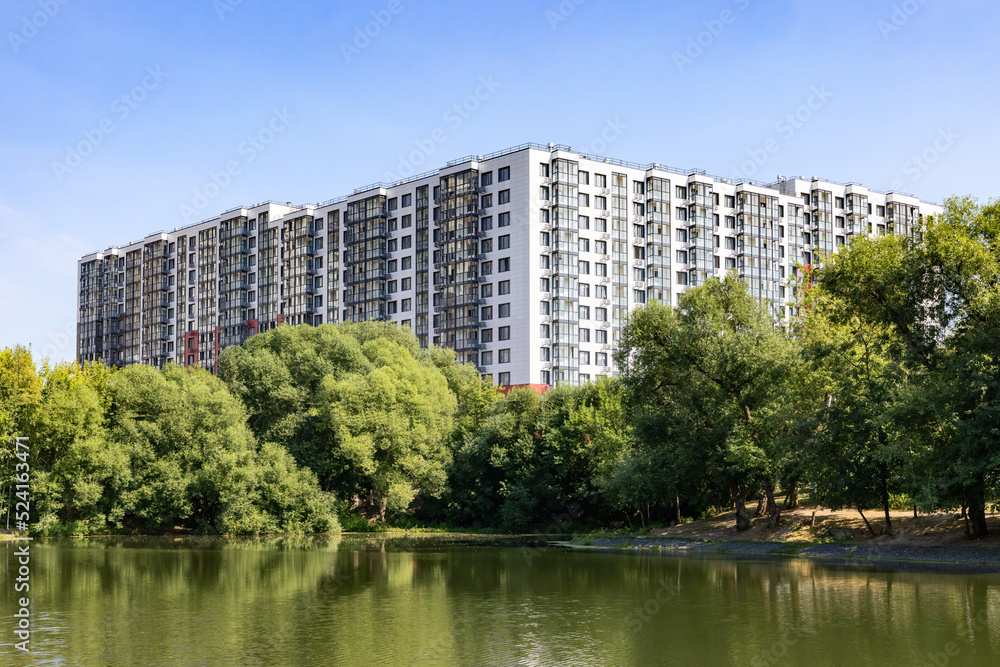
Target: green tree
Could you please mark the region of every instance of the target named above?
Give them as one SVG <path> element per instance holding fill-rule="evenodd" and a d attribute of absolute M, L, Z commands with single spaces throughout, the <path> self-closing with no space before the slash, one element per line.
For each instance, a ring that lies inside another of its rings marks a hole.
<path fill-rule="evenodd" d="M 735 506 L 737 530 L 745 530 L 752 525 L 745 503 L 749 495 L 764 487 L 772 507 L 774 483 L 780 474 L 771 447 L 772 413 L 782 393 L 785 380 L 797 363 L 796 347 L 784 331 L 775 327 L 770 315 L 750 294 L 744 282 L 730 275 L 723 281 L 713 279 L 684 293 L 676 310 L 656 301 L 634 312 L 624 330 L 617 358 L 630 402 L 635 411 L 639 440 L 645 440 L 646 449 L 662 450 L 656 459 L 671 467 L 665 475 L 692 496 L 717 499 L 726 490 Z"/>
<path fill-rule="evenodd" d="M 459 365 L 443 351 L 422 352 L 410 330 L 387 322 L 365 322 L 337 325 L 282 327 L 254 336 L 241 347 L 227 349 L 220 360 L 220 375 L 250 410 L 250 426 L 262 441 L 273 441 L 286 447 L 299 463 L 315 472 L 323 488 L 334 492 L 371 517 L 381 518 L 406 510 L 417 495 L 427 498 L 439 497 L 446 487 L 446 467 L 451 458 L 450 440 L 456 413 L 469 429 L 489 401 L 491 391 L 484 387 L 474 368 Z"/>
<path fill-rule="evenodd" d="M 1000 448 L 992 422 L 1000 396 L 997 391 L 998 345 L 997 295 L 1000 288 L 1000 202 L 991 202 L 982 207 L 967 197 L 947 199 L 942 216 L 925 220 L 912 237 L 896 235 L 856 240 L 820 273 L 821 284 L 842 301 L 865 323 L 890 327 L 902 343 L 896 360 L 914 368 L 914 389 L 893 422 L 896 432 L 923 461 L 924 503 L 968 508 L 967 532 L 973 539 L 987 534 L 985 507 L 987 498 L 996 493 Z"/>

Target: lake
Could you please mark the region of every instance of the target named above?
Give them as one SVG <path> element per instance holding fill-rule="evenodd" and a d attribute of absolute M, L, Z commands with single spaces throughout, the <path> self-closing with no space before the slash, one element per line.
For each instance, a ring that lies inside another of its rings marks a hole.
<path fill-rule="evenodd" d="M 534 547 L 523 541 L 470 537 L 375 538 L 347 536 L 229 540 L 218 538 L 118 538 L 35 541 L 31 558 L 32 655 L 26 656 L 13 647 L 16 563 L 11 542 L 4 543 L 3 617 L 0 621 L 0 665 L 522 665 L 1000 665 L 1000 574 L 890 571 L 789 559 L 760 561 L 691 556 L 674 557 L 647 552 L 590 552 Z"/>

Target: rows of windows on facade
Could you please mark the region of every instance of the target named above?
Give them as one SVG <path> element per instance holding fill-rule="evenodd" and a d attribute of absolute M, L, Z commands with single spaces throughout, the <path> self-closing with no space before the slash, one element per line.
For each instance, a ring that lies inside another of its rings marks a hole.
<path fill-rule="evenodd" d="M 313 205 L 267 202 L 232 210 L 205 221 L 86 256 L 80 260 L 78 356 L 81 361 L 100 359 L 112 365 L 179 363 L 213 370 L 223 349 L 281 325 L 316 325 L 346 321 L 391 320 L 411 329 L 422 346 L 439 345 L 453 349 L 462 361 L 478 365 L 482 374 L 500 385 L 579 383 L 616 373 L 612 354 L 629 311 L 654 299 L 674 305 L 685 290 L 731 272 L 746 281 L 751 291 L 779 320 L 790 315 L 790 281 L 800 266 L 815 264 L 857 235 L 917 233 L 922 215 L 940 213 L 940 207 L 910 196 L 817 179 L 787 178 L 768 184 L 709 176 L 701 171 L 631 163 L 575 153 L 568 148 L 534 145 L 458 160 L 437 171 L 394 183 L 362 187 L 351 195 Z"/>

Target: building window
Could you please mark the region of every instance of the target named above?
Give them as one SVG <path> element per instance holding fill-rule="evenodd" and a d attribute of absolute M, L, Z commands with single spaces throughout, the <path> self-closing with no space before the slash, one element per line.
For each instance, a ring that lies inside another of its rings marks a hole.
<path fill-rule="evenodd" d="M 510 339 L 510 326 L 501 326 L 498 330 L 498 340 L 503 341 Z"/>
<path fill-rule="evenodd" d="M 407 270 L 411 269 L 412 263 L 412 257 L 404 257 L 401 261 L 401 270 Z"/>
<path fill-rule="evenodd" d="M 582 365 L 590 365 L 590 352 L 586 351 L 579 351 L 579 363 Z"/>
<path fill-rule="evenodd" d="M 606 188 L 607 184 L 606 175 L 599 174 L 595 174 L 595 186 L 601 188 Z"/>
<path fill-rule="evenodd" d="M 510 258 L 501 258 L 498 262 L 498 272 L 510 272 Z"/>
<path fill-rule="evenodd" d="M 492 297 L 493 287 L 492 283 L 483 284 L 480 288 L 480 296 L 484 298 Z"/>
<path fill-rule="evenodd" d="M 492 365 L 493 361 L 493 355 L 492 351 L 483 351 L 481 354 L 481 366 L 487 366 Z"/>
<path fill-rule="evenodd" d="M 511 349 L 508 348 L 499 350 L 498 358 L 500 364 L 510 363 L 510 350 Z"/>
<path fill-rule="evenodd" d="M 596 332 L 596 344 L 607 344 L 607 331 L 598 329 Z"/>
<path fill-rule="evenodd" d="M 579 308 L 579 320 L 590 320 L 590 307 L 581 305 Z"/>
<path fill-rule="evenodd" d="M 503 167 L 498 170 L 498 182 L 504 182 L 510 180 L 510 167 Z"/>
<path fill-rule="evenodd" d="M 549 201 L 549 188 L 546 186 L 540 186 L 539 191 L 539 198 L 544 201 Z"/>
<path fill-rule="evenodd" d="M 541 347 L 539 350 L 539 355 L 540 361 L 547 362 L 551 360 L 551 349 L 548 347 Z"/>
<path fill-rule="evenodd" d="M 483 329 L 480 333 L 480 343 L 491 343 L 493 340 L 493 329 Z"/>
<path fill-rule="evenodd" d="M 595 275 L 603 277 L 608 275 L 607 270 L 607 263 L 595 263 Z"/>
<path fill-rule="evenodd" d="M 485 187 L 492 185 L 493 179 L 493 175 L 492 171 L 481 174 L 481 186 Z"/>
<path fill-rule="evenodd" d="M 498 196 L 498 205 L 510 204 L 510 189 L 499 191 Z"/>
<path fill-rule="evenodd" d="M 503 372 L 498 374 L 498 382 L 500 386 L 510 386 L 510 372 Z"/>
<path fill-rule="evenodd" d="M 584 275 L 590 275 L 590 262 L 585 260 L 581 260 L 578 264 L 578 270 L 579 274 Z"/>
<path fill-rule="evenodd" d="M 579 252 L 590 252 L 590 243 L 589 239 L 581 238 L 579 241 Z"/>
<path fill-rule="evenodd" d="M 510 318 L 510 303 L 504 303 L 499 305 L 498 310 L 498 314 L 499 318 Z"/>
<path fill-rule="evenodd" d="M 540 302 L 539 312 L 543 316 L 547 316 L 551 314 L 551 305 L 549 301 L 545 300 Z"/>
<path fill-rule="evenodd" d="M 481 268 L 480 275 L 484 276 L 492 274 L 492 261 L 481 262 Z"/>
<path fill-rule="evenodd" d="M 549 246 L 550 242 L 550 237 L 548 232 L 540 232 L 540 246 Z"/>
<path fill-rule="evenodd" d="M 510 212 L 500 213 L 498 217 L 498 227 L 505 227 L 510 225 Z"/>
<path fill-rule="evenodd" d="M 493 251 L 492 244 L 492 239 L 483 239 L 481 242 L 481 254 L 487 254 Z"/>
<path fill-rule="evenodd" d="M 492 207 L 492 194 L 486 194 L 481 196 L 481 208 L 486 209 Z"/>
<path fill-rule="evenodd" d="M 411 299 L 407 298 L 402 300 L 401 305 L 401 312 L 409 312 L 411 309 Z"/>
<path fill-rule="evenodd" d="M 498 249 L 502 250 L 510 248 L 510 235 L 501 235 L 498 240 Z"/>
<path fill-rule="evenodd" d="M 590 285 L 586 283 L 579 283 L 578 290 L 579 297 L 590 297 Z"/>
<path fill-rule="evenodd" d="M 588 216 L 582 215 L 578 219 L 578 225 L 581 230 L 590 230 L 590 219 Z"/>
<path fill-rule="evenodd" d="M 550 268 L 550 258 L 548 254 L 544 254 L 540 256 L 540 268 L 544 270 Z"/>
<path fill-rule="evenodd" d="M 678 285 L 688 285 L 688 276 L 687 272 L 677 272 L 676 277 L 676 281 Z"/>
<path fill-rule="evenodd" d="M 580 342 L 590 342 L 591 338 L 590 333 L 591 335 L 591 329 L 581 328 L 579 331 L 579 338 Z"/>
<path fill-rule="evenodd" d="M 540 383 L 544 385 L 551 385 L 551 380 L 550 371 L 544 370 L 540 372 Z"/>
<path fill-rule="evenodd" d="M 675 196 L 678 198 L 685 199 L 687 196 L 687 191 L 686 187 L 677 185 L 675 189 Z"/>
<path fill-rule="evenodd" d="M 736 268 L 736 262 L 735 258 L 726 258 L 725 265 L 727 270 L 734 269 Z"/>
<path fill-rule="evenodd" d="M 539 166 L 539 175 L 542 177 L 550 177 L 550 165 L 547 163 L 541 163 Z"/>
<path fill-rule="evenodd" d="M 594 196 L 594 208 L 603 211 L 607 210 L 607 201 L 606 197 L 602 196 Z"/>
<path fill-rule="evenodd" d="M 595 365 L 603 367 L 607 366 L 607 354 L 603 352 L 599 352 L 595 354 Z"/>
<path fill-rule="evenodd" d="M 501 295 L 505 295 L 510 293 L 510 280 L 499 281 L 498 288 L 498 293 Z"/>
<path fill-rule="evenodd" d="M 550 324 L 540 324 L 540 338 L 544 339 L 548 339 L 550 336 Z"/>
<path fill-rule="evenodd" d="M 580 193 L 578 199 L 578 204 L 581 208 L 585 207 L 589 207 L 589 195 L 584 193 Z"/>
<path fill-rule="evenodd" d="M 493 310 L 492 306 L 481 306 L 481 317 L 480 319 L 484 321 L 493 319 Z"/>
<path fill-rule="evenodd" d="M 607 322 L 607 309 L 602 307 L 598 307 L 595 311 L 595 319 L 600 322 Z"/>

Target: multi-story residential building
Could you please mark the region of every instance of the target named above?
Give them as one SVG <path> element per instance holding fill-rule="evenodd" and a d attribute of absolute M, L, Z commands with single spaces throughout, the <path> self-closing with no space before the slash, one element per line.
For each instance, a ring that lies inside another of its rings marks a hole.
<path fill-rule="evenodd" d="M 747 280 L 753 293 L 779 318 L 789 313 L 789 280 L 799 264 L 810 265 L 859 234 L 911 233 L 923 215 L 940 213 L 940 207 L 905 194 L 879 192 L 858 184 L 785 177 L 772 184 L 708 176 L 704 171 L 637 164 L 574 152 L 567 146 L 529 144 L 487 155 L 456 159 L 441 169 L 394 183 L 358 187 L 352 194 L 315 205 L 264 203 L 232 209 L 205 221 L 83 257 L 79 263 L 78 356 L 81 361 L 102 359 L 112 365 L 176 363 L 215 370 L 220 350 L 284 323 L 307 324 L 374 319 L 393 320 L 412 329 L 422 345 L 446 345 L 500 385 L 576 383 L 615 373 L 612 352 L 629 311 L 653 299 L 674 304 L 684 290 L 732 270 Z"/>

